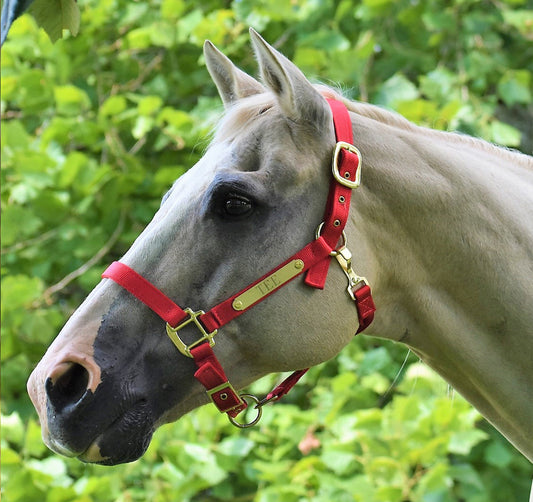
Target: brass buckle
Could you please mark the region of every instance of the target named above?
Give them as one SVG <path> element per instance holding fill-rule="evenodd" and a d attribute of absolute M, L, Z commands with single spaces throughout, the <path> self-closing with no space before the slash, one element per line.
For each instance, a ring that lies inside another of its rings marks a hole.
<path fill-rule="evenodd" d="M 229 412 L 235 410 L 243 405 L 243 400 L 241 396 L 237 393 L 232 385 L 229 381 L 227 381 L 211 389 L 206 390 L 207 393 L 212 402 L 218 407 L 213 398 L 213 394 L 215 394 L 224 389 L 228 389 L 228 393 L 221 394 L 220 399 L 225 401 L 229 397 L 229 393 L 232 393 L 237 396 L 240 400 L 235 406 L 223 409 L 223 412 Z"/>
<path fill-rule="evenodd" d="M 332 172 L 334 177 L 337 182 L 346 187 L 352 189 L 358 188 L 361 182 L 361 177 L 362 157 L 360 151 L 354 146 L 346 142 L 340 141 L 336 144 L 333 156 L 332 165 Z M 341 150 L 346 150 L 357 155 L 359 159 L 359 165 L 356 172 L 356 177 L 355 181 L 351 181 L 340 174 L 339 169 L 338 163 L 339 157 Z"/>
<path fill-rule="evenodd" d="M 188 357 L 193 357 L 189 350 L 207 341 L 212 348 L 215 344 L 214 337 L 217 333 L 217 329 L 210 333 L 209 334 L 197 318 L 206 313 L 202 310 L 195 312 L 190 309 L 189 307 L 184 310 L 190 317 L 175 327 L 170 326 L 167 321 L 166 328 L 167 334 L 179 351 L 184 355 Z M 194 323 L 202 335 L 198 340 L 188 345 L 182 341 L 177 332 L 190 323 Z"/>

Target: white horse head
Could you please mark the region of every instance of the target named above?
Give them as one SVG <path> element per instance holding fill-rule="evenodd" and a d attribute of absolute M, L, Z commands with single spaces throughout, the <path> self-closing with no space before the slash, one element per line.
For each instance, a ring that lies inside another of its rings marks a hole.
<path fill-rule="evenodd" d="M 364 157 L 363 186 L 353 194 L 351 217 L 345 228 L 358 268 L 372 283 L 377 307 L 375 322 L 367 333 L 404 342 L 455 386 L 525 454 L 533 460 L 533 367 L 530 360 L 533 349 L 533 178 L 532 159 L 478 141 L 416 127 L 399 117 L 374 107 L 344 101 L 350 110 L 355 142 Z M 343 99 L 332 90 L 311 85 L 299 69 L 252 31 L 252 40 L 262 76 L 262 84 L 237 68 L 208 41 L 205 46 L 206 63 L 227 110 L 204 157 L 173 185 L 154 218 L 121 260 L 182 306 L 207 310 L 248 285 L 309 243 L 322 219 L 329 187 L 331 156 L 336 141 L 327 96 Z M 114 282 L 104 279 L 72 316 L 31 375 L 27 388 L 41 418 L 44 440 L 54 451 L 90 462 L 112 464 L 134 460 L 144 453 L 154 430 L 208 401 L 203 388 L 193 379 L 194 362 L 176 351 L 157 315 Z M 215 351 L 233 385 L 242 388 L 267 373 L 305 368 L 333 357 L 352 339 L 358 325 L 357 313 L 346 291 L 346 279 L 340 267 L 331 267 L 324 290 L 311 289 L 299 278 L 225 326 L 217 337 Z"/>

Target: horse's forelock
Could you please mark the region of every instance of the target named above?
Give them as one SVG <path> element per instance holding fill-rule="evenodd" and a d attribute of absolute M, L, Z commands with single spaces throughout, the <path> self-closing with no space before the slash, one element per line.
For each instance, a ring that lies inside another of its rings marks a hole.
<path fill-rule="evenodd" d="M 243 136 L 253 121 L 259 119 L 262 111 L 273 106 L 275 101 L 272 93 L 267 92 L 241 99 L 228 109 L 220 119 L 214 130 L 213 142 L 217 143 L 231 140 L 237 137 Z"/>
<path fill-rule="evenodd" d="M 244 134 L 254 120 L 258 119 L 262 111 L 272 107 L 275 103 L 275 97 L 270 91 L 244 98 L 235 102 L 232 107 L 227 108 L 214 129 L 214 142 L 227 141 Z M 406 129 L 417 127 L 404 118 L 391 111 L 386 110 L 376 106 L 352 101 L 342 95 L 340 91 L 323 84 L 318 84 L 314 86 L 324 98 L 342 101 L 349 110 L 386 124 Z"/>

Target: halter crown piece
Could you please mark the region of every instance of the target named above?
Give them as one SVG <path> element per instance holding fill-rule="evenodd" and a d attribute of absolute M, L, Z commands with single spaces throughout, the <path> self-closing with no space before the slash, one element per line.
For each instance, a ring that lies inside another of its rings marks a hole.
<path fill-rule="evenodd" d="M 183 355 L 193 358 L 198 368 L 194 375 L 206 389 L 207 393 L 220 412 L 226 413 L 233 424 L 239 427 L 250 427 L 260 420 L 263 404 L 278 400 L 290 390 L 305 373 L 307 369 L 295 371 L 262 400 L 249 394 L 238 394 L 229 381 L 213 350 L 217 330 L 278 290 L 284 285 L 305 272 L 305 282 L 308 286 L 323 289 L 332 257 L 335 257 L 348 279 L 348 293 L 353 300 L 358 313 L 359 325 L 357 333 L 363 331 L 373 320 L 375 309 L 370 287 L 366 279 L 357 275 L 352 268 L 352 256 L 347 246 L 344 230 L 348 217 L 352 190 L 359 186 L 361 177 L 361 155 L 353 145 L 352 127 L 348 111 L 341 101 L 327 99 L 332 112 L 337 143 L 334 150 L 332 165 L 332 178 L 323 222 L 319 225 L 314 240 L 281 264 L 233 296 L 216 305 L 207 312 L 181 308 L 156 287 L 128 266 L 120 262 L 113 262 L 101 276 L 111 279 L 124 288 L 160 316 L 166 323 L 166 331 L 173 343 Z M 188 345 L 183 342 L 178 333 L 185 325 L 195 325 L 201 335 L 196 341 Z M 234 418 L 248 406 L 247 400 L 255 402 L 256 416 L 251 422 L 242 424 Z"/>

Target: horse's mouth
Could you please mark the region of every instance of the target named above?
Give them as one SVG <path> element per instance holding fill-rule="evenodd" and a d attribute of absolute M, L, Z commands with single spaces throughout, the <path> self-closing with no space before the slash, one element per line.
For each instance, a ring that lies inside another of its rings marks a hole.
<path fill-rule="evenodd" d="M 155 429 L 153 417 L 145 400 L 137 403 L 112 422 L 89 446 L 77 459 L 84 462 L 105 465 L 114 465 L 122 463 L 132 462 L 142 456 L 148 447 Z"/>
<path fill-rule="evenodd" d="M 52 438 L 48 438 L 47 444 L 54 451 L 59 454 L 71 457 L 75 457 L 86 463 L 94 463 L 104 465 L 113 465 L 135 461 L 143 455 L 149 444 L 155 428 L 153 418 L 146 400 L 140 400 L 123 412 L 101 431 L 96 436 L 81 453 L 70 450 L 68 446 Z"/>

